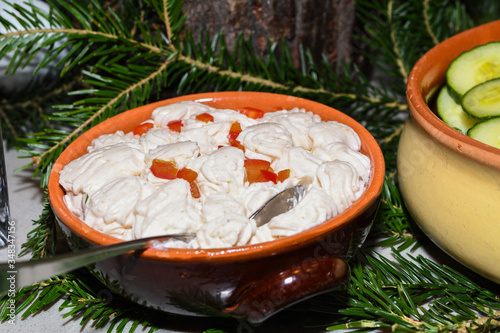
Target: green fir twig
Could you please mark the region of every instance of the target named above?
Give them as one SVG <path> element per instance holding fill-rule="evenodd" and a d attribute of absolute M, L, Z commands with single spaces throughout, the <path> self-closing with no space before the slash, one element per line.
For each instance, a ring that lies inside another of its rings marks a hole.
<path fill-rule="evenodd" d="M 379 328 L 387 328 L 392 331 L 407 332 L 463 332 L 467 331 L 484 332 L 491 332 L 500 327 L 500 297 L 490 290 L 488 283 L 476 284 L 474 275 L 466 276 L 449 267 L 439 265 L 420 255 L 415 257 L 410 254 L 404 254 L 393 250 L 393 260 L 374 254 L 360 254 L 360 261 L 353 267 L 352 278 L 347 290 L 347 294 L 332 300 L 335 295 L 321 296 L 310 303 L 313 310 L 334 314 L 337 318 L 335 324 L 327 325 L 328 330 L 350 329 L 363 330 Z"/>

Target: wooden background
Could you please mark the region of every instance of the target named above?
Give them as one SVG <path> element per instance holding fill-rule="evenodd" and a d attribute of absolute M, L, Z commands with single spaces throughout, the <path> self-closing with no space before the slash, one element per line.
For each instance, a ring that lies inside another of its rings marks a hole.
<path fill-rule="evenodd" d="M 354 0 L 190 0 L 186 0 L 184 4 L 184 10 L 187 16 L 186 25 L 191 31 L 197 41 L 201 31 L 208 31 L 211 37 L 219 31 L 224 31 L 227 45 L 232 50 L 239 32 L 243 32 L 246 36 L 253 35 L 254 51 L 261 57 L 266 57 L 266 38 L 273 42 L 282 40 L 286 41 L 290 49 L 295 66 L 300 62 L 299 47 L 301 43 L 306 49 L 310 49 L 316 61 L 320 60 L 322 52 L 335 70 L 339 71 L 341 62 L 347 60 L 360 61 L 360 56 L 353 40 L 353 30 L 355 26 L 355 17 Z"/>

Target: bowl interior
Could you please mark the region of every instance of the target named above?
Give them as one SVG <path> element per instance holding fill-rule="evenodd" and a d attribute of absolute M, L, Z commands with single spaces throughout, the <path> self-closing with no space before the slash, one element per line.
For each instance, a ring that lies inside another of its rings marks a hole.
<path fill-rule="evenodd" d="M 429 107 L 439 88 L 445 84 L 446 71 L 452 61 L 462 53 L 482 44 L 500 40 L 500 19 L 460 33 L 442 42 L 431 49 L 417 62 L 410 73 L 407 88 L 407 98 L 411 114 L 420 126 L 435 139 L 451 149 L 463 154 L 468 157 L 481 163 L 500 169 L 500 150 L 473 139 L 446 125 Z"/>
<path fill-rule="evenodd" d="M 159 106 L 189 100 L 197 101 L 218 108 L 229 108 L 234 109 L 251 106 L 269 112 L 296 107 L 303 108 L 319 115 L 324 120 L 333 120 L 346 124 L 355 130 L 361 139 L 362 144 L 361 151 L 370 158 L 372 165 L 372 178 L 367 189 L 360 199 L 339 215 L 317 226 L 303 232 L 275 241 L 239 247 L 219 249 L 172 249 L 168 251 L 159 251 L 151 248 L 143 253 L 143 257 L 157 259 L 202 261 L 207 260 L 235 260 L 244 256 L 245 259 L 264 256 L 290 250 L 312 242 L 347 224 L 376 202 L 381 192 L 385 173 L 384 159 L 379 146 L 373 137 L 364 127 L 348 116 L 328 106 L 312 101 L 295 97 L 270 93 L 248 92 L 219 92 L 188 95 L 157 102 L 133 109 L 111 118 L 92 128 L 72 142 L 56 161 L 51 171 L 49 181 L 49 198 L 53 211 L 60 220 L 74 232 L 92 244 L 109 245 L 122 241 L 94 230 L 78 219 L 68 210 L 63 200 L 64 192 L 59 183 L 59 173 L 66 164 L 86 153 L 88 147 L 93 139 L 103 134 L 113 133 L 119 130 L 130 132 L 136 125 L 150 118 L 152 111 Z"/>

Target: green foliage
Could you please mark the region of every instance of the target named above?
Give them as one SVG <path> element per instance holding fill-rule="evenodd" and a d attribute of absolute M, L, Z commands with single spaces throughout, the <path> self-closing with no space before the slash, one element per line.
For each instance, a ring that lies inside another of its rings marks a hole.
<path fill-rule="evenodd" d="M 489 286 L 476 283 L 474 275 L 466 276 L 449 267 L 436 264 L 432 260 L 419 256 L 415 257 L 410 254 L 392 251 L 397 264 L 377 254 L 360 254 L 359 261 L 353 267 L 351 282 L 348 286 L 346 294 L 332 300 L 332 295 L 318 298 L 311 302 L 313 310 L 333 313 L 338 318 L 327 328 L 328 330 L 389 328 L 394 331 L 407 332 L 421 331 L 426 332 L 445 332 L 465 330 L 489 332 L 500 326 L 500 301 L 497 294 L 488 289 Z"/>
<path fill-rule="evenodd" d="M 43 205 L 43 210 L 38 219 L 34 224 L 35 226 L 33 230 L 28 233 L 28 240 L 22 245 L 23 249 L 18 255 L 21 256 L 31 253 L 32 255 L 32 259 L 38 259 L 48 257 L 53 255 L 53 251 L 56 247 L 57 236 L 55 230 L 55 224 L 54 222 L 55 218 L 48 201 L 48 193 L 45 191 L 45 201 Z"/>
<path fill-rule="evenodd" d="M 382 194 L 382 198 L 378 213 L 376 217 L 371 235 L 375 239 L 380 235 L 380 240 L 374 244 L 383 247 L 396 247 L 399 252 L 410 248 L 414 249 L 420 246 L 426 240 L 414 223 L 406 210 L 397 187 L 391 180 L 387 179 L 384 183 Z"/>
<path fill-rule="evenodd" d="M 332 329 L 370 330 L 377 328 L 411 332 L 418 331 L 432 332 L 478 330 L 491 331 L 500 326 L 500 306 L 498 288 L 472 274 L 465 275 L 425 258 L 412 256 L 411 252 L 427 242 L 406 211 L 395 180 L 397 144 L 406 115 L 405 84 L 412 66 L 422 54 L 435 44 L 456 33 L 499 16 L 500 6 L 493 2 L 445 0 L 380 1 L 356 0 L 357 21 L 354 43 L 374 72 L 363 70 L 352 64 L 343 64 L 341 71 L 334 70 L 327 61 L 314 61 L 309 50 L 300 49 L 300 65 L 296 67 L 286 44 L 267 43 L 268 55 L 263 59 L 257 56 L 249 39 L 239 34 L 234 49 L 228 49 L 223 32 L 211 38 L 204 33 L 196 37 L 184 29 L 185 18 L 180 0 L 144 0 L 76 1 L 52 0 L 50 13 L 34 7 L 24 9 L 16 5 L 10 10 L 24 28 L 17 32 L 6 19 L 0 19 L 7 32 L 0 36 L 0 58 L 13 53 L 8 72 L 12 73 L 27 65 L 37 54 L 44 54 L 37 71 L 55 62 L 62 73 L 53 84 L 30 91 L 29 101 L 23 93 L 0 97 L 0 114 L 7 139 L 33 160 L 25 167 L 33 167 L 42 187 L 46 187 L 50 170 L 56 158 L 76 137 L 98 123 L 130 108 L 175 95 L 208 91 L 249 90 L 284 93 L 316 100 L 346 112 L 367 128 L 379 142 L 384 152 L 387 168 L 382 201 L 368 242 L 360 255 L 351 262 L 353 274 L 345 290 L 308 300 L 284 312 L 285 319 L 299 309 L 319 321 L 312 325 Z M 146 330 L 152 332 L 175 321 L 172 316 L 140 307 L 113 294 L 103 293 L 103 286 L 85 270 L 79 270 L 21 290 L 17 295 L 17 312 L 25 319 L 57 303 L 67 317 L 80 318 L 82 326 L 104 327 L 110 332 Z M 31 252 L 34 259 L 48 256 L 54 241 L 55 220 L 46 203 L 24 247 L 23 254 Z M 241 323 L 211 321 L 219 326 L 206 332 L 233 331 Z M 394 261 L 375 254 L 376 248 L 392 248 Z M 0 320 L 7 319 L 7 300 L 5 296 L 0 302 Z M 53 28 L 43 28 L 41 18 L 48 20 Z"/>

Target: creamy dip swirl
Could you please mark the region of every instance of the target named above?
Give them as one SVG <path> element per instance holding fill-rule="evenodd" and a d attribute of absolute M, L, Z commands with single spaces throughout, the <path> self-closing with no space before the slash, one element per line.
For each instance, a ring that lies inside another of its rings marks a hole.
<path fill-rule="evenodd" d="M 231 247 L 270 241 L 295 234 L 319 224 L 341 213 L 363 194 L 371 178 L 371 164 L 369 158 L 360 152 L 361 142 L 356 132 L 349 127 L 336 121 L 324 121 L 312 112 L 297 108 L 261 114 L 257 117 L 248 117 L 238 110 L 216 109 L 201 103 L 187 101 L 160 107 L 154 110 L 151 119 L 143 123 L 148 129 L 140 133 L 117 133 L 103 135 L 93 140 L 86 154 L 68 164 L 60 173 L 60 183 L 66 192 L 64 200 L 73 214 L 96 230 L 124 240 L 174 233 L 196 233 L 196 238 L 189 242 L 173 241 L 167 246 L 190 248 L 210 248 Z M 275 194 L 301 181 L 310 184 L 304 197 L 293 210 L 275 217 L 266 225 L 258 228 L 249 216 Z M 155 172 L 153 165 L 158 161 L 166 161 L 177 168 L 190 171 L 196 176 L 195 180 L 179 177 L 169 178 Z M 276 178 L 250 180 L 247 164 L 249 160 L 267 163 L 268 172 Z M 175 129 L 170 125 L 177 122 L 181 126 Z M 240 127 L 233 133 L 235 124 Z"/>

